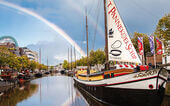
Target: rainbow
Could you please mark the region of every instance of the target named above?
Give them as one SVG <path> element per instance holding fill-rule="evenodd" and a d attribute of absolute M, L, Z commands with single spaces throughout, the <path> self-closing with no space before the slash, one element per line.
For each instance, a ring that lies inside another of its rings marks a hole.
<path fill-rule="evenodd" d="M 20 11 L 32 16 L 36 18 L 44 23 L 51 28 L 56 32 L 62 36 L 64 38 L 74 47 L 75 47 L 75 48 L 81 55 L 82 56 L 86 56 L 84 51 L 80 48 L 76 42 L 72 40 L 70 36 L 65 32 L 63 31 L 65 30 L 63 30 L 56 25 L 50 22 L 41 16 L 34 12 L 19 6 L 8 2 L 2 1 L 0 1 L 0 4 L 8 7 L 13 8 Z"/>

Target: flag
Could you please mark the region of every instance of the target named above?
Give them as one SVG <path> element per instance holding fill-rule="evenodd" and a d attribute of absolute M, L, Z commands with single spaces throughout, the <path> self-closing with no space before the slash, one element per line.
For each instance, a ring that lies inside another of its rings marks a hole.
<path fill-rule="evenodd" d="M 162 43 L 157 37 L 156 39 L 157 45 L 157 49 L 156 50 L 158 55 L 161 55 L 163 53 L 162 48 Z"/>
<path fill-rule="evenodd" d="M 150 49 L 152 54 L 156 53 L 155 52 L 154 40 L 154 36 L 149 36 Z"/>
<path fill-rule="evenodd" d="M 138 45 L 139 51 L 139 55 L 143 55 L 144 54 L 143 47 L 143 37 L 138 37 Z"/>

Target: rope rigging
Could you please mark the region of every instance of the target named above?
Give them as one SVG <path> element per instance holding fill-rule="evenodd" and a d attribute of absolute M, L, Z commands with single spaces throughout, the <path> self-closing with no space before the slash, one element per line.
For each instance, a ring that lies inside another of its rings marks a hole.
<path fill-rule="evenodd" d="M 99 17 L 100 13 L 101 1 L 102 0 L 98 1 L 98 3 L 97 7 L 95 11 L 96 11 L 96 24 L 94 33 L 93 44 L 92 48 L 94 51 L 95 45 L 96 37 L 98 25 Z"/>

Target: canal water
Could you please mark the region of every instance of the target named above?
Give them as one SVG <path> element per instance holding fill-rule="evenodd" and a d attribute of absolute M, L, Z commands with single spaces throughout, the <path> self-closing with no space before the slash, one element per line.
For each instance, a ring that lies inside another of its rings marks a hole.
<path fill-rule="evenodd" d="M 23 84 L 18 86 L 13 89 L 12 89 L 7 92 L 3 94 L 5 95 L 0 96 L 0 106 L 89 106 L 87 105 L 94 106 L 108 106 L 104 104 L 102 104 L 93 99 L 88 95 L 80 89 L 78 89 L 72 84 L 74 84 L 72 79 L 71 77 L 54 75 L 55 76 L 49 76 L 37 79 L 34 80 L 28 83 Z M 170 97 L 165 97 L 163 102 L 162 105 L 163 106 L 169 106 L 170 104 Z"/>

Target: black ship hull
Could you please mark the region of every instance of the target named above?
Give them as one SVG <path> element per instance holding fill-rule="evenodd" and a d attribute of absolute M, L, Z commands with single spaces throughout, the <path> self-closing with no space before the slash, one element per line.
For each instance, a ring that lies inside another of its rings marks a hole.
<path fill-rule="evenodd" d="M 149 90 L 133 89 L 129 89 L 115 88 L 111 88 L 104 86 L 89 86 L 79 82 L 77 80 L 73 80 L 75 81 L 75 86 L 79 89 L 80 89 L 93 98 L 98 101 L 104 103 L 108 105 L 125 106 L 160 106 L 163 100 L 164 94 L 165 89 L 163 87 L 158 89 L 159 90 Z"/>

